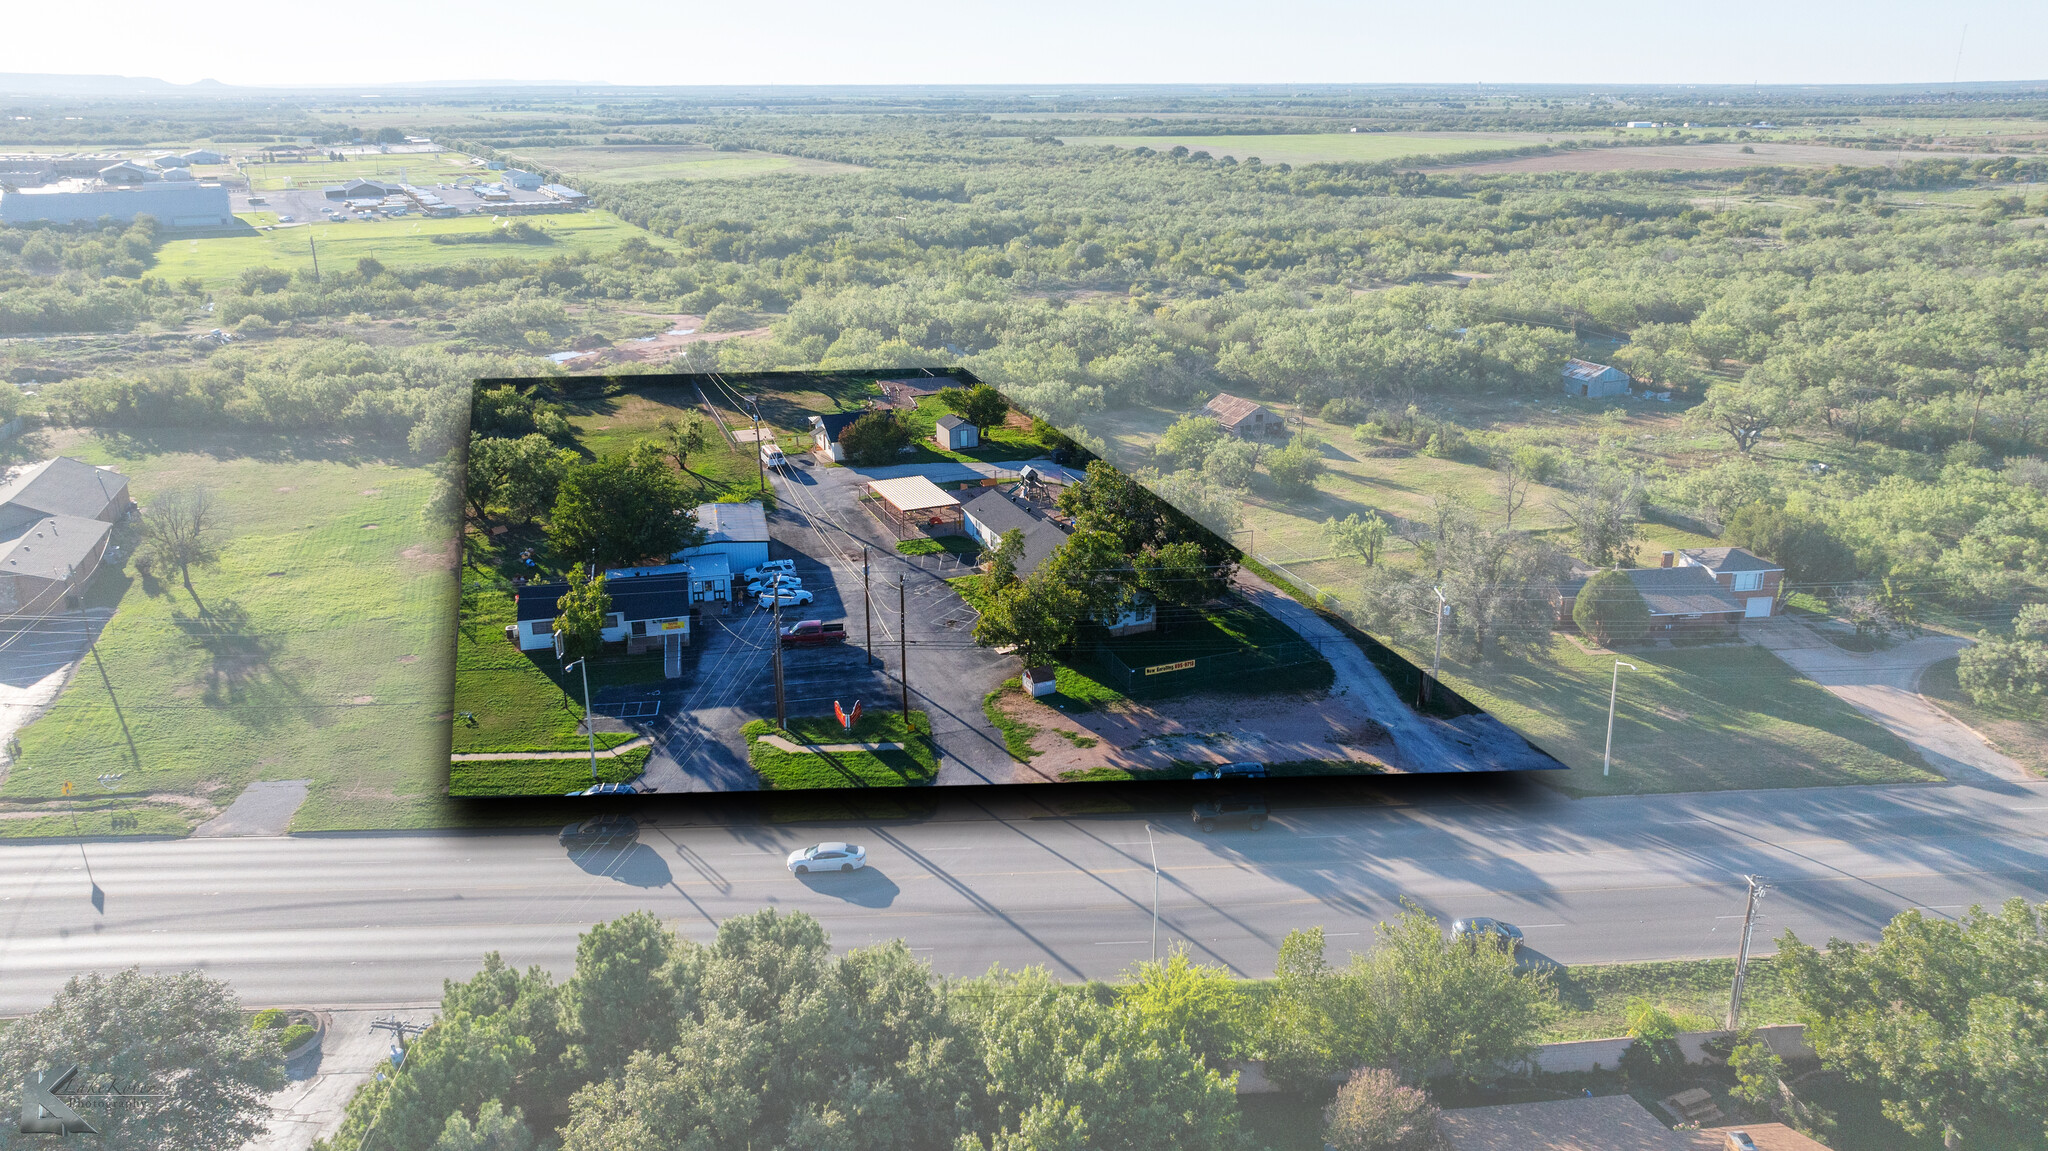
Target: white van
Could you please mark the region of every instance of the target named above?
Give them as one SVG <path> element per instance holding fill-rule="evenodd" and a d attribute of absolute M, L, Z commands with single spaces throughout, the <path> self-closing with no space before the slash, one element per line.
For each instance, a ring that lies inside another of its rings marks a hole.
<path fill-rule="evenodd" d="M 786 457 L 778 445 L 768 441 L 760 446 L 760 457 L 763 464 L 769 468 L 782 468 L 786 462 Z"/>

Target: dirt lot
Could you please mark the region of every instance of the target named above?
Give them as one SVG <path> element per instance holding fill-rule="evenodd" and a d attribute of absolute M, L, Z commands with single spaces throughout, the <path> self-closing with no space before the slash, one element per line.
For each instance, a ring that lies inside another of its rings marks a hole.
<path fill-rule="evenodd" d="M 1920 160 L 1982 158 L 1975 152 L 1877 151 L 1816 145 L 1759 143 L 1748 145 L 1753 152 L 1742 152 L 1743 144 L 1713 144 L 1600 148 L 1450 166 L 1443 170 L 1476 173 L 1654 170 L 1710 170 L 1775 165 L 1831 167 L 1837 165 L 1895 167 Z"/>
<path fill-rule="evenodd" d="M 1064 772 L 1107 766 L 1138 773 L 1169 771 L 1176 761 L 1224 763 L 1251 760 L 1277 764 L 1303 760 L 1353 763 L 1362 774 L 1388 771 L 1392 745 L 1386 734 L 1352 695 L 1303 693 L 1264 697 L 1228 696 L 1204 693 L 1155 702 L 1126 701 L 1105 709 L 1070 715 L 1014 690 L 1000 701 L 1006 713 L 1041 730 L 1031 741 L 1040 754 L 1031 759 L 1028 771 L 1056 780 Z"/>

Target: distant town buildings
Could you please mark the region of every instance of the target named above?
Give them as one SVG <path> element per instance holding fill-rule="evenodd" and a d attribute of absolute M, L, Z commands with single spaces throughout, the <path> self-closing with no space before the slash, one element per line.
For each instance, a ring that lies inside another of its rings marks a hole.
<path fill-rule="evenodd" d="M 97 179 L 69 179 L 33 187 L 0 187 L 0 224 L 55 223 L 90 223 L 106 217 L 125 223 L 145 214 L 172 228 L 222 227 L 234 222 L 228 191 L 218 183 L 193 179 L 188 176 L 180 180 L 155 179 L 121 183 Z"/>

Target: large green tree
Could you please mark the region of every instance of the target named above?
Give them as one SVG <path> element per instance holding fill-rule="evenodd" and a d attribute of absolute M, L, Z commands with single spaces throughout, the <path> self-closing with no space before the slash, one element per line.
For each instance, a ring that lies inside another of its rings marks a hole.
<path fill-rule="evenodd" d="M 1573 604 L 1572 619 L 1581 631 L 1603 646 L 1638 643 L 1647 636 L 1651 620 L 1648 606 L 1631 578 L 1624 572 L 1608 569 L 1597 572 L 1588 579 L 1578 592 Z"/>
<path fill-rule="evenodd" d="M 607 589 L 607 578 L 602 572 L 590 578 L 580 566 L 570 572 L 567 592 L 558 598 L 556 608 L 558 613 L 553 622 L 555 633 L 562 637 L 563 650 L 566 655 L 585 656 L 596 653 L 603 643 L 602 632 L 606 615 L 610 612 L 611 602 Z"/>
<path fill-rule="evenodd" d="M 1778 966 L 1799 1002 L 1808 1040 L 1825 1064 L 1877 1088 L 1885 1115 L 1910 1134 L 1938 1133 L 1951 1148 L 1973 1135 L 2040 1134 L 2048 1116 L 2048 905 L 2032 906 L 2015 897 L 1993 913 L 1976 906 L 1956 920 L 1909 910 L 1891 920 L 1874 946 L 1832 939 L 1824 950 L 1812 948 L 1789 931 L 1779 940 Z"/>
<path fill-rule="evenodd" d="M 1247 1007 L 1228 969 L 1194 963 L 1184 946 L 1176 945 L 1166 960 L 1139 963 L 1120 993 L 1122 1002 L 1136 1014 L 1145 1027 L 1192 1051 L 1217 1071 L 1227 1070 L 1227 1060 L 1237 1053 Z"/>
<path fill-rule="evenodd" d="M 840 431 L 839 442 L 849 462 L 863 466 L 879 466 L 893 462 L 902 448 L 909 445 L 912 437 L 909 428 L 893 412 L 869 412 Z"/>
<path fill-rule="evenodd" d="M 146 975 L 133 968 L 109 975 L 94 973 L 72 977 L 44 1009 L 15 1021 L 0 1034 L 0 1077 L 14 1092 L 39 1073 L 79 1067 L 65 1091 L 80 1095 L 120 1093 L 136 1096 L 110 1108 L 104 1100 L 78 1100 L 76 1109 L 102 1133 L 88 1144 L 113 1151 L 163 1151 L 191 1147 L 235 1147 L 262 1134 L 270 1114 L 268 1094 L 285 1085 L 284 1067 L 273 1034 L 251 1031 L 228 985 L 196 972 Z M 0 1148 L 51 1147 L 49 1135 L 17 1134 L 11 1121 L 0 1129 Z"/>
<path fill-rule="evenodd" d="M 1223 441 L 1221 425 L 1212 417 L 1188 416 L 1179 419 L 1167 427 L 1152 448 L 1164 469 L 1168 471 L 1202 467 L 1212 450 Z"/>
<path fill-rule="evenodd" d="M 702 532 L 690 514 L 689 500 L 677 475 L 654 450 L 604 456 L 569 470 L 562 479 L 546 528 L 558 561 L 565 563 L 592 562 L 601 567 L 623 566 L 649 559 L 663 560 L 701 538 Z"/>

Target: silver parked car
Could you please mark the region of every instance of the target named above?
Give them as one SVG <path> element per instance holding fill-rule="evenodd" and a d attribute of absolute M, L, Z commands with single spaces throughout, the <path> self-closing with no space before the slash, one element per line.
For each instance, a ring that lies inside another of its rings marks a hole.
<path fill-rule="evenodd" d="M 1513 924 L 1485 917 L 1455 919 L 1450 927 L 1453 939 L 1469 939 L 1488 942 L 1510 951 L 1517 951 L 1524 946 L 1523 932 Z"/>
<path fill-rule="evenodd" d="M 866 866 L 866 853 L 863 847 L 840 842 L 826 842 L 791 852 L 786 859 L 786 865 L 793 874 L 801 875 L 816 871 L 832 871 L 849 872 Z"/>

